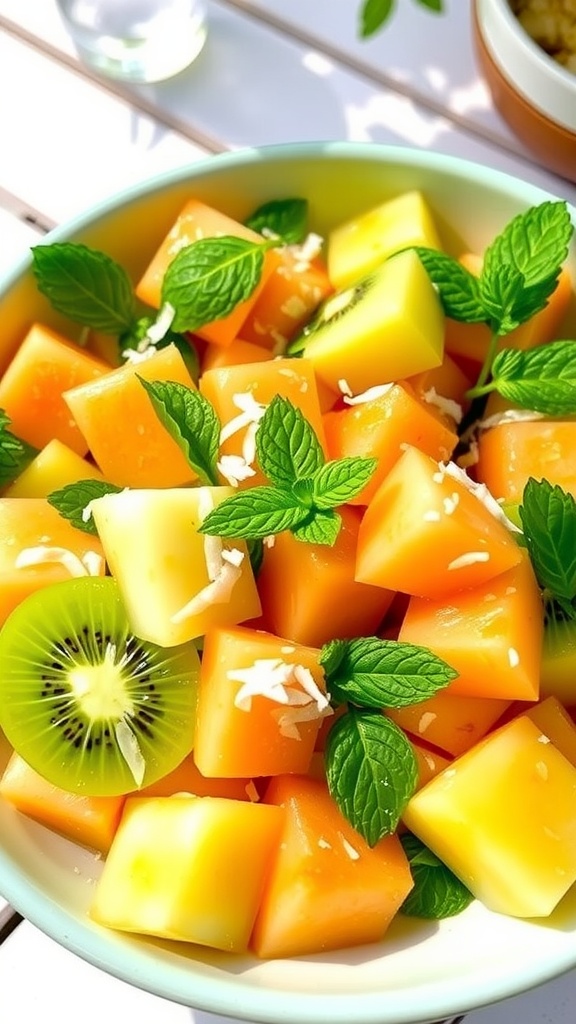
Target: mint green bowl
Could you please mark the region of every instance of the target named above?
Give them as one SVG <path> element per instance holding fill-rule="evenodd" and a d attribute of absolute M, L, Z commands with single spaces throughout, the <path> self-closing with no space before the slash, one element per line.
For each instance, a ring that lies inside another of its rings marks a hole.
<path fill-rule="evenodd" d="M 460 916 L 439 924 L 396 919 L 383 944 L 285 961 L 262 962 L 193 947 L 140 939 L 103 929 L 90 921 L 86 911 L 102 864 L 96 857 L 37 826 L 0 801 L 0 891 L 24 916 L 59 943 L 105 971 L 154 994 L 202 1010 L 250 1021 L 297 1024 L 410 1024 L 437 1020 L 521 993 L 576 966 L 576 893 L 569 893 L 552 918 L 544 922 L 522 921 L 492 914 L 476 903 Z M 51 233 L 49 240 L 78 239 L 109 252 L 137 276 L 186 198 L 196 196 L 241 219 L 264 199 L 298 195 L 309 198 L 312 227 L 322 234 L 333 224 L 388 197 L 416 187 L 426 194 L 452 251 L 481 251 L 513 215 L 550 197 L 537 188 L 495 171 L 437 154 L 363 144 L 331 143 L 277 146 L 214 157 L 121 194 Z M 28 262 L 16 268 L 0 287 L 1 369 L 33 319 L 61 325 L 36 291 Z M 0 769 L 10 752 L 0 736 Z M 576 337 L 576 314 L 573 307 L 567 329 Z"/>

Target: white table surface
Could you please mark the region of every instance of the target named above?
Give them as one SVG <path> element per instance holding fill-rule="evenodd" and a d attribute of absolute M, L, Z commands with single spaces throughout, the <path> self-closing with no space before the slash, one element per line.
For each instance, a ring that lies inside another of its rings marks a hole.
<path fill-rule="evenodd" d="M 357 35 L 358 0 L 209 0 L 209 38 L 195 65 L 168 82 L 134 88 L 97 77 L 79 63 L 52 0 L 0 0 L 0 275 L 17 262 L 47 229 L 133 182 L 224 150 L 278 142 L 349 139 L 431 149 L 463 157 L 516 174 L 576 204 L 576 187 L 540 168 L 494 110 L 472 48 L 469 0 L 445 0 L 446 14 L 440 18 L 405 0 L 390 25 L 370 41 L 362 42 Z M 55 1024 L 96 1024 L 129 1020 L 144 1024 L 221 1024 L 224 1020 L 161 1000 L 110 977 L 71 954 L 26 921 L 18 923 L 0 895 L 0 1024 L 41 1021 Z M 575 1017 L 576 971 L 526 994 L 467 1015 L 466 1024 L 573 1024 Z"/>

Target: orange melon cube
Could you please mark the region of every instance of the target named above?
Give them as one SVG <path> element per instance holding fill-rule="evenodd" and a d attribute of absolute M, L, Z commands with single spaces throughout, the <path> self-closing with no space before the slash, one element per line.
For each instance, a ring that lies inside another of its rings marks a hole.
<path fill-rule="evenodd" d="M 478 461 L 475 468 L 475 477 L 485 483 L 495 498 L 513 502 L 520 502 L 529 477 L 539 480 L 546 479 L 552 485 L 557 484 L 576 498 L 576 420 L 544 420 L 536 420 L 503 422 L 481 433 L 478 442 Z"/>
<path fill-rule="evenodd" d="M 538 700 L 543 629 L 543 612 L 540 590 L 528 557 L 524 551 L 518 565 L 477 587 L 453 594 L 448 598 L 433 600 L 411 597 L 398 637 L 400 641 L 423 645 L 431 650 L 455 669 L 460 675 L 449 684 L 450 693 L 474 697 L 493 697 L 501 699 L 534 701 Z"/>
<path fill-rule="evenodd" d="M 393 384 L 383 395 L 358 404 L 329 412 L 324 417 L 324 429 L 330 459 L 350 457 L 377 457 L 378 465 L 370 480 L 358 495 L 350 500 L 350 504 L 367 505 L 390 470 L 408 445 L 412 445 L 439 461 L 445 461 L 449 459 L 458 441 L 453 422 L 436 407 L 419 399 L 408 382 Z"/>
<path fill-rule="evenodd" d="M 170 344 L 142 362 L 111 370 L 97 381 L 66 391 L 64 399 L 79 425 L 95 460 L 106 479 L 119 486 L 139 488 L 156 487 L 174 487 L 192 482 L 196 476 L 176 443 L 170 436 L 158 417 L 148 396 L 138 377 L 151 381 L 174 381 L 195 390 L 195 385 L 178 350 Z"/>
<path fill-rule="evenodd" d="M 325 694 L 324 674 L 318 662 L 319 651 L 294 643 L 262 631 L 238 627 L 210 629 L 205 636 L 200 678 L 194 752 L 194 760 L 201 773 L 209 777 L 253 777 L 277 775 L 286 772 L 305 773 L 308 769 L 325 708 L 326 700 L 308 699 L 299 678 L 317 688 L 319 694 Z M 288 691 L 301 700 L 299 706 L 287 707 Z"/>
<path fill-rule="evenodd" d="M 242 338 L 271 349 L 276 353 L 282 353 L 286 345 L 312 317 L 320 303 L 334 291 L 323 259 L 319 257 L 309 260 L 302 258 L 290 247 L 283 247 L 277 251 L 279 263 L 267 281 L 242 327 Z"/>
<path fill-rule="evenodd" d="M 549 696 L 523 712 L 523 716 L 531 720 L 554 745 L 572 764 L 576 767 L 576 724 L 556 696 Z"/>
<path fill-rule="evenodd" d="M 380 941 L 396 913 L 413 886 L 409 865 L 397 836 L 387 836 L 371 848 L 344 818 L 330 796 L 326 784 L 316 779 L 285 775 L 271 780 L 265 795 L 266 803 L 281 806 L 285 813 L 283 830 L 270 867 L 250 943 L 251 948 L 259 958 L 279 958 L 304 955 Z"/>
<path fill-rule="evenodd" d="M 200 239 L 233 236 L 260 244 L 264 239 L 257 233 L 220 211 L 196 199 L 191 199 L 185 204 L 176 221 L 160 245 L 136 287 L 136 295 L 145 303 L 155 308 L 160 308 L 162 283 L 168 266 L 181 250 Z M 250 297 L 237 305 L 229 315 L 195 329 L 195 333 L 206 341 L 227 346 L 241 331 L 242 326 L 266 283 L 279 264 L 279 258 L 275 250 L 264 253 L 264 264 L 261 279 Z"/>
<path fill-rule="evenodd" d="M 104 574 L 105 562 L 102 546 L 98 538 L 72 526 L 45 498 L 16 498 L 2 497 L 0 501 L 0 624 L 24 598 L 38 589 L 70 578 L 71 574 L 83 574 L 89 571 Z"/>
<path fill-rule="evenodd" d="M 158 796 L 166 797 L 186 793 L 197 796 L 224 797 L 230 799 L 259 801 L 258 793 L 251 779 L 247 778 L 208 778 L 202 775 L 195 763 L 193 754 L 189 754 L 175 769 L 162 778 L 138 791 L 138 795 L 143 797 Z"/>
<path fill-rule="evenodd" d="M 360 511 L 346 506 L 338 510 L 342 518 L 342 527 L 333 546 L 301 543 L 288 531 L 276 535 L 273 546 L 265 548 L 263 562 L 258 577 L 258 586 L 264 619 L 270 632 L 313 647 L 320 647 L 331 639 L 374 634 L 392 602 L 394 593 L 358 582 L 354 579 L 357 541 L 360 522 Z"/>
<path fill-rule="evenodd" d="M 455 757 L 464 753 L 478 743 L 500 719 L 512 703 L 505 699 L 472 697 L 453 695 L 448 687 L 425 701 L 408 707 L 386 709 L 386 714 L 412 738 L 417 742 L 421 740 L 445 754 Z"/>
<path fill-rule="evenodd" d="M 125 796 L 99 797 L 87 796 L 66 791 L 48 782 L 25 762 L 18 754 L 14 751 L 0 780 L 0 796 L 14 806 L 17 810 L 50 829 L 79 844 L 106 854 L 111 844 L 119 823 L 125 800 Z"/>
<path fill-rule="evenodd" d="M 52 438 L 57 438 L 80 455 L 86 455 L 88 444 L 63 397 L 63 393 L 71 388 L 95 381 L 110 369 L 106 364 L 43 324 L 33 324 L 0 380 L 0 407 L 10 416 L 12 433 L 41 450 Z"/>
<path fill-rule="evenodd" d="M 207 345 L 202 360 L 202 373 L 215 369 L 220 369 L 230 366 L 253 363 L 259 363 L 273 358 L 272 352 L 265 349 L 261 346 L 251 342 L 236 338 L 229 346 L 225 347 L 214 345 Z"/>
<path fill-rule="evenodd" d="M 280 359 L 242 365 L 236 365 L 209 370 L 203 373 L 199 385 L 201 393 L 209 400 L 216 410 L 223 428 L 223 436 L 220 449 L 221 456 L 248 457 L 248 465 L 255 473 L 239 483 L 239 487 L 252 486 L 267 482 L 257 465 L 253 465 L 253 454 L 250 439 L 250 427 L 245 424 L 233 431 L 234 420 L 241 414 L 247 402 L 250 408 L 255 402 L 266 407 L 277 394 L 284 397 L 299 409 L 315 431 L 321 445 L 325 448 L 323 424 L 315 376 L 311 363 L 306 359 Z"/>
<path fill-rule="evenodd" d="M 411 385 L 418 396 L 424 398 L 433 389 L 437 395 L 457 403 L 462 406 L 465 411 L 470 402 L 466 399 L 466 392 L 471 386 L 471 381 L 464 371 L 449 354 L 445 351 L 441 365 L 419 373 L 407 379 L 407 383 Z"/>
<path fill-rule="evenodd" d="M 518 564 L 521 558 L 521 550 L 507 529 L 468 488 L 465 483 L 444 471 L 436 461 L 413 446 L 401 455 L 380 486 L 366 510 L 359 530 L 356 577 L 359 581 L 418 596 L 439 599 L 456 591 L 479 585 Z"/>

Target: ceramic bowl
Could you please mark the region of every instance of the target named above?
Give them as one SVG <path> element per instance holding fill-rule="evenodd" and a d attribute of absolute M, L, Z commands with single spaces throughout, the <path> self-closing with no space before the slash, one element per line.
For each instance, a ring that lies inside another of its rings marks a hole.
<path fill-rule="evenodd" d="M 576 75 L 559 64 L 532 39 L 513 12 L 508 0 L 473 0 L 473 32 L 479 62 L 497 108 L 512 129 L 543 166 L 573 182 L 576 181 Z"/>
<path fill-rule="evenodd" d="M 255 1022 L 314 1024 L 409 1024 L 439 1020 L 522 992 L 576 966 L 576 892 L 568 895 L 551 918 L 540 922 L 500 917 L 474 902 L 461 916 L 437 923 L 397 918 L 382 944 L 290 960 L 258 961 L 250 957 L 235 957 L 199 947 L 142 939 L 104 929 L 89 919 L 87 910 L 102 864 L 97 857 L 38 826 L 0 800 L 0 892 L 31 922 L 68 949 L 107 972 L 159 996 L 206 1011 Z M 372 145 L 335 143 L 282 146 L 218 156 L 161 177 L 112 199 L 52 233 L 48 240 L 82 240 L 111 254 L 137 276 L 186 199 L 194 195 L 242 219 L 265 199 L 297 195 L 309 198 L 311 225 L 322 235 L 335 223 L 408 189 L 421 189 L 430 203 L 450 251 L 481 251 L 513 215 L 550 197 L 539 189 L 498 172 L 441 155 Z M 0 285 L 0 370 L 34 318 L 60 325 L 36 289 L 28 260 Z M 0 771 L 10 752 L 0 736 Z"/>

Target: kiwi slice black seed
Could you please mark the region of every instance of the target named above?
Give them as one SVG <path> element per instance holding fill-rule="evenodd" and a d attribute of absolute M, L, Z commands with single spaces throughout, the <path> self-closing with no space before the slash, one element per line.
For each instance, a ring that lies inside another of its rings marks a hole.
<path fill-rule="evenodd" d="M 0 631 L 0 726 L 10 744 L 31 767 L 56 786 L 86 795 L 110 796 L 134 791 L 159 779 L 176 767 L 192 749 L 200 662 L 196 648 L 192 643 L 166 649 L 137 638 L 131 631 L 115 581 L 109 577 L 84 577 L 51 585 L 33 593 L 14 609 Z"/>

